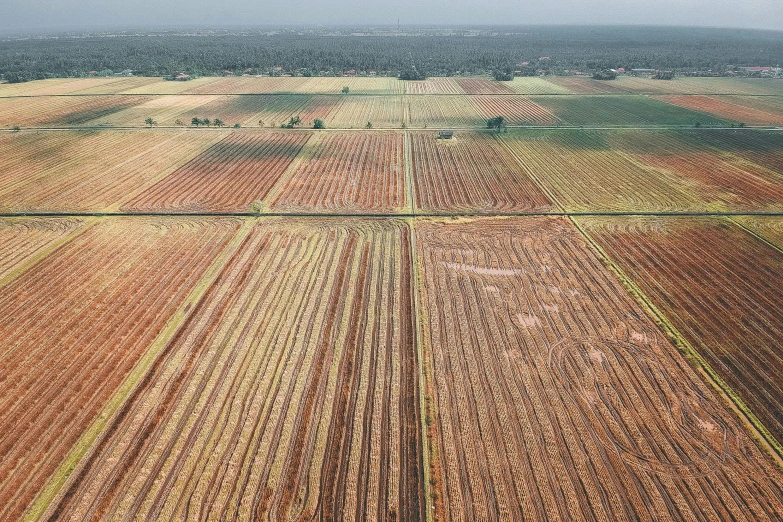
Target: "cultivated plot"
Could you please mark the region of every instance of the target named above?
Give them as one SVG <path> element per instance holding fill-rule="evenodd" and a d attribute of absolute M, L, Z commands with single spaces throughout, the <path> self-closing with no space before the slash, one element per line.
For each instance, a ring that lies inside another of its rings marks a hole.
<path fill-rule="evenodd" d="M 308 80 L 307 78 L 297 77 L 225 77 L 200 85 L 196 84 L 182 92 L 192 94 L 222 94 L 226 95 L 237 94 L 257 94 L 290 93 L 295 91 L 301 85 Z"/>
<path fill-rule="evenodd" d="M 334 104 L 334 108 L 325 119 L 326 126 L 333 128 L 366 128 L 368 123 L 374 128 L 400 128 L 404 120 L 402 96 L 341 96 L 339 97 L 330 97 L 330 101 Z"/>
<path fill-rule="evenodd" d="M 79 219 L 33 218 L 2 218 L 0 222 L 0 284 L 5 283 L 7 279 L 27 264 L 33 262 L 40 256 L 44 255 L 51 247 L 55 246 L 84 225 L 84 221 Z"/>
<path fill-rule="evenodd" d="M 604 95 L 600 96 L 532 96 L 532 101 L 548 109 L 558 118 L 567 124 L 579 126 L 639 126 L 660 125 L 673 126 L 682 125 L 693 126 L 697 123 L 701 125 L 725 125 L 726 121 L 700 112 L 689 110 L 643 96 L 623 95 Z"/>
<path fill-rule="evenodd" d="M 503 82 L 489 79 L 477 78 L 456 78 L 455 80 L 466 94 L 516 94 L 516 92 L 509 86 L 510 82 Z"/>
<path fill-rule="evenodd" d="M 564 92 L 576 94 L 625 94 L 629 91 L 620 87 L 619 82 L 596 80 L 588 77 L 572 76 L 570 77 L 567 76 L 563 77 L 551 77 L 545 80 L 562 88 Z M 540 93 L 529 93 L 532 94 L 551 94 L 546 92 Z"/>
<path fill-rule="evenodd" d="M 711 114 L 720 118 L 752 125 L 773 125 L 783 123 L 783 105 L 775 99 L 770 97 L 707 96 L 687 95 L 668 95 L 664 96 L 655 96 L 656 99 L 682 107 Z"/>
<path fill-rule="evenodd" d="M 470 102 L 466 96 L 435 95 L 423 96 L 409 95 L 404 98 L 406 114 L 406 122 L 409 127 L 471 127 L 482 126 L 486 124 L 486 119 Z"/>
<path fill-rule="evenodd" d="M 348 94 L 373 95 L 385 95 L 404 94 L 405 83 L 393 77 L 344 77 L 336 78 L 322 77 L 316 78 L 309 78 L 296 88 L 296 92 L 315 94 L 342 94 L 343 88 L 348 87 Z"/>
<path fill-rule="evenodd" d="M 783 176 L 783 133 L 776 131 L 735 130 L 716 130 L 707 132 L 689 131 L 683 131 L 684 135 L 695 139 L 714 150 L 728 152 L 753 163 L 760 165 Z"/>
<path fill-rule="evenodd" d="M 128 405 L 101 438 L 88 462 L 70 477 L 64 493 L 50 508 L 52 517 L 81 520 L 126 517 L 161 519 L 203 518 L 231 520 L 424 520 L 421 429 L 408 227 L 400 221 L 258 220 L 192 315 L 168 345 Z"/>
<path fill-rule="evenodd" d="M 504 82 L 513 90 L 519 94 L 566 94 L 570 92 L 569 88 L 561 85 L 549 78 L 545 79 L 537 77 L 516 77 L 510 82 Z"/>
<path fill-rule="evenodd" d="M 238 221 L 155 219 L 107 219 L 90 227 L 6 285 L 0 294 L 0 336 L 3 340 L 0 407 L 4 413 L 0 420 L 0 519 L 18 520 L 45 482 L 163 328 L 166 323 L 199 280 L 208 266 L 238 228 Z"/>
<path fill-rule="evenodd" d="M 416 210 L 422 212 L 470 212 L 481 213 L 504 212 L 542 212 L 552 209 L 552 204 L 498 140 L 486 133 L 459 132 L 450 140 L 439 140 L 436 133 L 419 133 L 410 134 L 411 174 L 414 182 Z"/>
<path fill-rule="evenodd" d="M 643 165 L 622 153 L 622 148 L 615 147 L 609 142 L 614 132 L 567 130 L 535 131 L 520 130 L 503 134 L 501 139 L 511 149 L 526 172 L 537 180 L 565 210 L 573 212 L 638 211 L 648 212 L 693 210 L 702 207 L 691 186 L 670 173 L 656 171 Z M 650 131 L 641 131 L 640 141 L 656 138 Z"/>
<path fill-rule="evenodd" d="M 60 79 L 53 79 L 0 85 L 0 96 L 38 96 L 72 94 L 112 94 L 130 88 L 148 84 L 159 81 L 157 78 L 127 78 L 107 77 L 102 78 Z"/>
<path fill-rule="evenodd" d="M 722 219 L 694 218 L 586 219 L 582 221 L 586 229 L 646 294 L 696 350 L 745 402 L 779 441 L 783 439 L 783 381 L 783 354 L 780 348 L 783 341 L 783 285 L 779 274 L 783 261 L 783 253 L 760 241 L 736 225 Z"/>
<path fill-rule="evenodd" d="M 730 218 L 734 221 L 740 224 L 749 230 L 777 246 L 779 248 L 783 249 L 783 217 L 761 216 L 738 216 Z"/>
<path fill-rule="evenodd" d="M 263 200 L 300 151 L 312 134 L 303 132 L 277 132 L 273 131 L 255 132 L 233 131 L 223 139 L 215 143 L 173 172 L 136 196 L 122 208 L 127 211 L 190 212 L 246 212 L 251 210 L 251 204 Z"/>
<path fill-rule="evenodd" d="M 346 132 L 334 133 L 318 133 L 297 162 L 289 176 L 282 177 L 279 185 L 269 197 L 272 211 L 299 212 L 383 213 L 405 210 L 407 205 L 403 151 L 404 147 L 403 134 L 393 132 L 368 132 L 354 133 Z"/>
<path fill-rule="evenodd" d="M 470 96 L 469 100 L 483 116 L 485 120 L 499 116 L 503 116 L 507 125 L 553 125 L 561 122 L 553 115 L 551 111 L 533 101 L 530 97 L 522 96 Z"/>
<path fill-rule="evenodd" d="M 93 120 L 104 117 L 150 100 L 150 97 L 140 96 L 44 96 L 40 97 L 10 98 L 0 98 L 0 127 L 68 127 L 88 124 L 94 125 Z M 138 123 L 143 126 L 143 121 Z"/>
<path fill-rule="evenodd" d="M 12 134 L 4 139 L 9 143 L 7 163 L 0 168 L 0 212 L 51 212 L 115 210 L 120 205 L 223 137 L 221 133 L 164 130 L 160 131 L 139 131 L 44 132 Z"/>
<path fill-rule="evenodd" d="M 433 77 L 426 80 L 414 81 L 405 81 L 405 90 L 406 94 L 453 94 L 451 95 L 465 94 L 464 90 L 456 80 L 455 78 Z"/>
<path fill-rule="evenodd" d="M 157 126 L 178 126 L 191 125 L 191 118 L 186 118 L 182 115 L 220 99 L 218 95 L 162 95 L 147 97 L 147 101 L 101 117 L 88 123 L 95 126 L 112 127 L 143 127 L 147 125 L 146 120 L 151 117 Z"/>
<path fill-rule="evenodd" d="M 783 83 L 775 80 L 767 79 L 733 78 L 687 77 L 679 77 L 669 81 L 656 80 L 652 79 L 627 76 L 620 76 L 612 83 L 630 92 L 650 94 L 718 94 L 779 95 L 783 94 Z"/>
<path fill-rule="evenodd" d="M 780 211 L 783 207 L 783 177 L 767 168 L 729 152 L 724 148 L 706 146 L 701 137 L 715 137 L 711 131 L 697 132 L 684 132 L 627 133 L 612 135 L 621 143 L 617 148 L 627 153 L 637 161 L 655 171 L 655 175 L 664 174 L 675 177 L 692 186 L 692 191 L 702 203 L 704 209 L 712 211 Z"/>
<path fill-rule="evenodd" d="M 553 218 L 514 218 L 452 222 L 421 222 L 416 227 L 424 308 L 423 323 L 428 439 L 432 452 L 431 480 L 436 520 L 648 520 L 652 519 L 741 520 L 777 519 L 783 516 L 783 474 L 757 446 L 733 414 L 678 353 L 567 221 Z"/>

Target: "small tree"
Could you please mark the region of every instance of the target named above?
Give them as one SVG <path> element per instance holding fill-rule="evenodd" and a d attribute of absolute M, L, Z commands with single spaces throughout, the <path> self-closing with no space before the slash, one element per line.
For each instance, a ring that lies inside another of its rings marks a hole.
<path fill-rule="evenodd" d="M 191 119 L 191 124 L 197 127 L 201 125 L 202 123 L 201 119 L 195 117 Z"/>
<path fill-rule="evenodd" d="M 175 125 L 178 126 L 183 126 L 185 125 L 183 121 L 180 119 L 176 119 L 175 121 Z"/>
<path fill-rule="evenodd" d="M 497 116 L 487 120 L 487 128 L 493 129 L 497 129 L 499 131 L 506 126 L 505 124 L 505 120 L 503 116 Z"/>
<path fill-rule="evenodd" d="M 302 119 L 298 116 L 290 118 L 288 123 L 287 124 L 283 124 L 279 127 L 283 128 L 287 128 L 291 129 L 300 124 Z"/>
<path fill-rule="evenodd" d="M 201 120 L 201 123 L 205 126 L 209 127 L 211 125 L 211 121 L 209 118 L 205 118 Z"/>
<path fill-rule="evenodd" d="M 258 122 L 258 126 L 260 127 L 264 127 L 265 122 L 263 121 L 265 120 L 259 120 Z"/>
<path fill-rule="evenodd" d="M 323 120 L 319 119 L 315 119 L 313 123 L 313 128 L 316 129 L 324 129 L 325 127 Z"/>
<path fill-rule="evenodd" d="M 20 132 L 20 126 L 16 125 L 12 127 L 12 131 L 15 132 Z"/>
<path fill-rule="evenodd" d="M 157 125 L 157 123 L 153 118 L 149 117 L 145 120 L 145 124 L 149 127 L 151 128 L 152 126 Z"/>
<path fill-rule="evenodd" d="M 348 94 L 349 92 L 349 88 L 350 87 L 346 86 L 342 88 L 342 94 Z"/>
<path fill-rule="evenodd" d="M 617 76 L 616 72 L 609 69 L 599 71 L 593 74 L 592 78 L 598 80 L 615 80 Z"/>
<path fill-rule="evenodd" d="M 371 129 L 373 125 L 372 124 L 370 121 L 368 121 L 365 126 L 367 129 Z"/>
<path fill-rule="evenodd" d="M 233 128 L 239 128 L 241 127 L 240 123 L 235 123 L 233 126 Z"/>
<path fill-rule="evenodd" d="M 217 118 L 212 122 L 213 126 L 218 127 L 222 127 L 225 125 L 224 123 L 221 119 L 217 119 Z"/>
<path fill-rule="evenodd" d="M 401 127 L 402 129 L 406 129 L 407 127 L 406 123 L 404 122 L 402 122 Z"/>

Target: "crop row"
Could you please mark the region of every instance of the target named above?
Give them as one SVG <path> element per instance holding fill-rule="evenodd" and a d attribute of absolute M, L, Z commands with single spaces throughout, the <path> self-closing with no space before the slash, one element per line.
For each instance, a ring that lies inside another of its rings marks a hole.
<path fill-rule="evenodd" d="M 260 133 L 234 132 L 208 148 L 155 184 L 146 189 L 123 206 L 124 211 L 207 212 L 240 212 L 249 210 L 253 201 L 262 201 L 301 150 L 310 135 L 305 133 L 268 132 Z"/>
<path fill-rule="evenodd" d="M 0 404 L 0 516 L 4 520 L 17 520 L 42 486 L 146 350 L 238 227 L 236 222 L 150 219 L 109 220 L 93 225 L 3 287 L 0 297 L 0 336 L 3 340 Z"/>
<path fill-rule="evenodd" d="M 783 358 L 778 348 L 783 340 L 783 326 L 780 296 L 783 289 L 779 275 L 783 253 L 761 242 L 735 225 L 722 220 L 681 218 L 664 220 L 663 219 L 585 220 L 588 231 L 636 282 L 718 374 L 736 391 L 778 440 L 783 440 L 783 419 L 779 416 L 783 406 Z"/>
<path fill-rule="evenodd" d="M 422 272 L 425 344 L 426 397 L 431 465 L 436 520 L 646 520 L 650 519 L 745 520 L 776 519 L 783 516 L 783 476 L 749 438 L 743 427 L 667 340 L 567 222 L 547 217 L 519 220 L 478 220 L 466 223 L 425 222 L 416 226 Z M 672 259 L 676 274 L 699 273 L 698 266 L 675 263 L 690 254 L 670 247 L 649 259 Z M 771 384 L 747 374 L 745 383 Z M 717 286 L 687 284 L 695 292 Z M 626 236 L 616 243 L 625 248 Z M 768 306 L 762 299 L 755 305 Z M 701 306 L 700 311 L 717 310 Z"/>
<path fill-rule="evenodd" d="M 312 152 L 301 160 L 288 178 L 284 180 L 271 206 L 273 211 L 325 211 L 356 212 L 393 212 L 403 209 L 406 205 L 405 177 L 403 151 L 403 135 L 398 133 L 346 133 L 321 135 L 317 142 L 311 144 Z"/>
<path fill-rule="evenodd" d="M 89 461 L 70 477 L 64 492 L 50 508 L 48 518 L 93 519 L 129 516 L 154 519 L 213 518 L 228 520 L 423 520 L 422 446 L 408 228 L 402 222 L 268 221 L 256 223 L 118 416 L 91 453 Z"/>

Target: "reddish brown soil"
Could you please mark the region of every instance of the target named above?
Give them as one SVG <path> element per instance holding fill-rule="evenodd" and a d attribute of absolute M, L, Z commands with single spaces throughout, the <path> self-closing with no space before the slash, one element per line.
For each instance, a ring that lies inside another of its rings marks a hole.
<path fill-rule="evenodd" d="M 432 469 L 437 499 L 435 520 L 646 520 L 653 519 L 740 520 L 779 519 L 783 514 L 783 473 L 754 445 L 745 428 L 664 337 L 568 221 L 551 218 L 481 219 L 467 222 L 423 222 L 417 225 L 417 242 L 422 268 L 423 302 L 427 312 L 424 333 L 427 384 L 436 458 Z"/>
<path fill-rule="evenodd" d="M 182 221 L 171 219 L 112 219 L 93 226 L 4 287 L 0 296 L 0 336 L 3 340 L 2 370 L 0 374 L 0 489 L 0 520 L 17 520 L 45 482 L 153 340 L 217 254 L 238 228 L 238 221 Z"/>

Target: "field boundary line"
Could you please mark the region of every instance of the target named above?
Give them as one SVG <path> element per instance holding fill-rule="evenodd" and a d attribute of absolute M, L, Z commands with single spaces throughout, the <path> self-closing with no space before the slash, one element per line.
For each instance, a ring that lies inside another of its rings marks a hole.
<path fill-rule="evenodd" d="M 308 140 L 304 143 L 296 156 L 275 182 L 261 201 L 256 215 L 275 215 L 270 210 L 275 201 L 280 195 L 285 188 L 287 184 L 293 177 L 303 162 L 314 159 L 323 141 L 325 134 L 320 132 L 313 132 Z"/>
<path fill-rule="evenodd" d="M 527 169 L 519 156 L 502 137 L 499 133 L 495 133 L 495 138 L 511 155 L 518 165 L 522 172 L 531 178 L 535 184 L 550 200 L 563 215 L 570 215 L 567 211 L 565 207 L 541 181 L 531 170 Z"/>
<path fill-rule="evenodd" d="M 26 511 L 23 520 L 28 521 L 39 520 L 47 515 L 52 506 L 56 505 L 66 490 L 71 476 L 77 476 L 94 450 L 97 442 L 114 422 L 122 407 L 137 388 L 165 346 L 176 333 L 185 320 L 197 310 L 197 304 L 220 275 L 227 261 L 240 247 L 251 231 L 255 220 L 245 221 L 229 242 L 212 262 L 209 267 L 188 295 L 182 302 L 153 342 L 148 348 L 93 421 L 72 447 L 58 468 L 48 479 Z"/>
<path fill-rule="evenodd" d="M 733 224 L 737 226 L 741 229 L 748 233 L 756 239 L 765 244 L 769 246 L 783 255 L 783 248 L 772 241 L 766 238 L 735 219 L 734 218 L 738 216 L 725 216 L 725 218 Z"/>
<path fill-rule="evenodd" d="M 573 216 L 569 216 L 570 220 L 609 270 L 617 276 L 621 283 L 637 302 L 648 314 L 690 364 L 702 375 L 704 379 L 736 414 L 741 423 L 745 425 L 750 435 L 772 459 L 779 468 L 783 470 L 783 447 L 737 393 L 731 387 L 709 364 L 643 291 L 608 254 L 581 225 Z"/>
<path fill-rule="evenodd" d="M 99 218 L 91 217 L 86 217 L 83 223 L 74 230 L 62 237 L 54 241 L 30 258 L 22 263 L 0 279 L 0 287 L 1 287 L 11 282 L 64 245 L 77 237 L 83 233 L 97 222 Z"/>
<path fill-rule="evenodd" d="M 420 304 L 421 294 L 417 245 L 415 228 L 416 222 L 415 217 L 406 219 L 410 231 L 409 238 L 410 246 L 412 287 L 413 295 L 413 315 L 416 347 L 418 362 L 420 426 L 420 435 L 422 439 L 422 471 L 425 508 L 425 521 L 434 522 L 434 501 L 432 497 L 433 486 L 431 472 L 432 447 L 428 432 L 429 425 L 432 421 L 428 411 L 427 388 L 428 380 L 424 378 L 428 372 L 425 371 L 425 352 L 424 331 L 425 320 L 423 316 L 426 312 L 425 307 Z"/>

